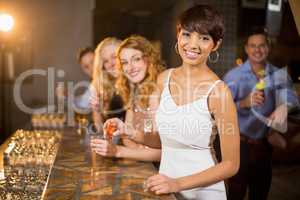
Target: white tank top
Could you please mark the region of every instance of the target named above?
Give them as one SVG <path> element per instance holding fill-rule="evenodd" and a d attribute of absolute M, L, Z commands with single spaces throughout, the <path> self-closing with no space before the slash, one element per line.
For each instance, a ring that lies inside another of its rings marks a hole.
<path fill-rule="evenodd" d="M 215 135 L 213 130 L 214 126 L 214 122 L 209 111 L 208 104 L 208 97 L 215 85 L 222 81 L 220 80 L 215 81 L 205 94 L 193 102 L 182 105 L 177 105 L 171 95 L 169 85 L 172 70 L 170 70 L 167 78 L 164 84 L 164 88 L 162 92 L 159 106 L 156 115 L 156 123 L 162 143 L 162 154 L 160 168 L 160 173 L 164 174 L 170 177 L 177 178 L 198 173 L 216 164 L 213 153 L 213 142 Z M 220 200 L 226 199 L 225 187 L 223 181 L 204 188 L 197 188 L 192 190 L 188 190 L 180 192 L 184 197 L 186 199 L 209 199 Z"/>

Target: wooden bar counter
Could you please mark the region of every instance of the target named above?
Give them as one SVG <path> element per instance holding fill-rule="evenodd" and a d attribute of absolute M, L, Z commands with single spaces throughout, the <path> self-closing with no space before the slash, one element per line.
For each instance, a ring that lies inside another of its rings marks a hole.
<path fill-rule="evenodd" d="M 158 196 L 149 192 L 144 192 L 143 187 L 143 183 L 147 177 L 157 173 L 152 163 L 134 161 L 125 159 L 107 158 L 102 157 L 91 152 L 89 146 L 89 136 L 80 136 L 75 129 L 66 129 L 64 132 L 61 144 L 59 149 L 44 191 L 42 197 L 43 200 L 66 200 L 70 199 L 79 200 L 94 200 L 98 199 L 127 200 L 156 200 L 163 199 L 168 200 L 177 199 L 172 195 L 162 195 Z"/>

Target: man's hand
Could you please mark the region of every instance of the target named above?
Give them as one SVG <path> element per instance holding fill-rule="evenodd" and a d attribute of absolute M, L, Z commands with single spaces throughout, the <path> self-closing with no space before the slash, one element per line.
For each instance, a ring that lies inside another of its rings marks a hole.
<path fill-rule="evenodd" d="M 279 106 L 272 112 L 273 113 L 269 116 L 269 120 L 273 121 L 272 122 L 273 125 L 273 123 L 276 124 L 284 124 L 286 122 L 288 114 L 288 106 L 284 104 L 283 104 Z"/>
<path fill-rule="evenodd" d="M 287 131 L 287 124 L 288 110 L 288 106 L 283 104 L 279 106 L 278 106 L 268 118 L 269 121 L 268 126 L 275 130 L 280 132 L 283 133 Z"/>
<path fill-rule="evenodd" d="M 255 106 L 262 105 L 264 102 L 264 92 L 259 90 L 254 90 L 256 91 L 251 92 L 247 97 L 240 101 L 240 107 L 243 108 L 249 108 L 253 106 Z"/>

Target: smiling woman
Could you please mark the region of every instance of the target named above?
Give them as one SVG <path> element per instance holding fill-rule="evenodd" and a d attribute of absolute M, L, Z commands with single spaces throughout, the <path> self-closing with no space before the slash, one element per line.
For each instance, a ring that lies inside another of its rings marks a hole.
<path fill-rule="evenodd" d="M 146 109 L 149 105 L 149 99 L 150 95 L 154 90 L 154 85 L 159 72 L 161 72 L 163 68 L 159 53 L 150 42 L 146 39 L 140 36 L 132 36 L 123 41 L 118 50 L 118 70 L 120 75 L 116 83 L 117 90 L 119 91 L 124 101 L 125 105 L 134 105 L 142 109 Z M 137 104 L 132 104 L 131 100 L 137 102 Z"/>
<path fill-rule="evenodd" d="M 147 70 L 147 66 L 145 62 L 144 57 L 142 52 L 138 50 L 129 48 L 124 48 L 124 49 L 120 54 L 121 65 L 123 66 L 123 70 L 126 76 L 131 82 L 136 84 L 137 83 L 141 82 L 144 78 L 146 74 Z"/>
<path fill-rule="evenodd" d="M 118 94 L 122 97 L 126 111 L 126 118 L 125 123 L 116 118 L 108 119 L 104 125 L 104 134 L 109 135 L 109 128 L 113 123 L 116 128 L 114 135 L 118 134 L 122 135 L 122 139 L 124 146 L 118 145 L 117 146 L 103 140 L 97 140 L 94 144 L 96 153 L 97 153 L 103 156 L 131 158 L 145 160 L 158 161 L 160 157 L 160 150 L 148 148 L 141 148 L 145 145 L 152 147 L 160 147 L 160 143 L 158 135 L 153 131 L 154 120 L 152 120 L 152 99 L 156 89 L 156 83 L 158 75 L 163 69 L 163 65 L 159 53 L 155 48 L 150 41 L 143 37 L 134 35 L 124 40 L 120 45 L 117 52 L 117 71 L 118 77 L 115 84 Z M 144 141 L 146 136 L 150 137 L 146 145 Z"/>
<path fill-rule="evenodd" d="M 93 110 L 93 117 L 95 125 L 98 131 L 102 131 L 102 127 L 103 123 L 106 119 L 114 116 L 117 117 L 123 118 L 124 112 L 122 108 L 123 104 L 121 98 L 116 94 L 114 86 L 117 77 L 116 70 L 116 51 L 118 47 L 121 42 L 122 41 L 118 39 L 113 37 L 107 37 L 99 43 L 95 51 L 95 57 L 93 73 L 93 78 L 91 90 L 91 102 Z"/>
<path fill-rule="evenodd" d="M 158 88 L 161 88 L 161 93 L 159 106 L 156 112 L 156 122 L 162 145 L 162 150 L 159 174 L 153 176 L 148 179 L 146 184 L 148 189 L 158 194 L 178 192 L 178 199 L 205 199 L 226 200 L 226 192 L 223 180 L 234 175 L 237 171 L 239 166 L 239 131 L 235 106 L 229 89 L 206 64 L 210 54 L 218 49 L 222 41 L 224 33 L 224 28 L 222 16 L 213 7 L 201 5 L 190 8 L 180 16 L 177 28 L 177 42 L 178 52 L 182 60 L 182 65 L 175 69 L 171 69 L 161 74 L 158 79 Z M 217 133 L 219 133 L 222 153 L 222 161 L 217 164 L 213 150 L 213 141 Z"/>

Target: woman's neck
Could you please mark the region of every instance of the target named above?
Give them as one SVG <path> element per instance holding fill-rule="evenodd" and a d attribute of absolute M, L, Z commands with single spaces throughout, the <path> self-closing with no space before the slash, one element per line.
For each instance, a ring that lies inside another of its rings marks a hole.
<path fill-rule="evenodd" d="M 206 64 L 206 63 L 201 64 L 197 65 L 192 65 L 184 63 L 183 63 L 180 68 L 181 68 L 181 73 L 185 76 L 194 76 L 200 73 L 200 74 L 208 70 L 209 69 L 207 65 Z"/>

